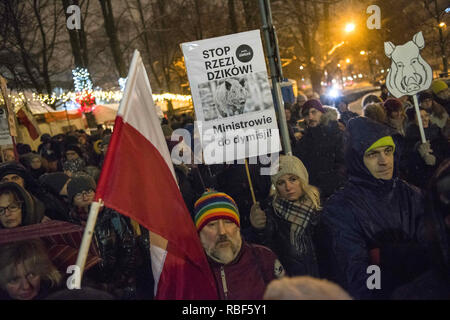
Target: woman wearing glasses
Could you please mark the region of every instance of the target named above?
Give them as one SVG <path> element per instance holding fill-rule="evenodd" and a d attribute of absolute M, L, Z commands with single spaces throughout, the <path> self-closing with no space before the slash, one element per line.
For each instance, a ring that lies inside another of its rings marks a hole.
<path fill-rule="evenodd" d="M 0 183 L 0 228 L 12 228 L 44 222 L 44 221 L 50 220 L 39 211 L 35 210 L 33 201 L 29 193 L 18 184 L 11 182 Z"/>

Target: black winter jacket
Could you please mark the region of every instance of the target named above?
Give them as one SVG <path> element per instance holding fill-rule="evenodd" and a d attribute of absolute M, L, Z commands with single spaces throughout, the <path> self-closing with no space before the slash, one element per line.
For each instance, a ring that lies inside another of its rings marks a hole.
<path fill-rule="evenodd" d="M 302 252 L 296 250 L 295 246 L 291 245 L 290 236 L 291 223 L 281 218 L 275 214 L 272 202 L 273 198 L 270 198 L 261 204 L 261 208 L 265 211 L 267 219 L 265 228 L 261 229 L 251 228 L 259 243 L 272 249 L 279 259 L 289 276 L 306 275 L 315 277 L 319 277 L 317 261 L 313 239 L 313 234 L 319 221 L 319 214 L 314 211 L 311 216 L 311 220 L 301 237 L 301 241 L 306 251 Z"/>
<path fill-rule="evenodd" d="M 396 177 L 396 169 L 391 180 L 375 179 L 363 163 L 364 152 L 371 144 L 390 133 L 389 128 L 365 118 L 357 118 L 349 122 L 346 158 L 349 179 L 345 187 L 331 197 L 323 209 L 322 218 L 330 233 L 331 260 L 335 274 L 334 280 L 340 283 L 354 298 L 361 299 L 387 298 L 394 288 L 411 280 L 427 268 L 423 196 L 419 189 Z M 379 251 L 379 260 L 381 271 L 381 290 L 368 290 L 367 281 L 371 274 L 368 270 L 369 265 L 376 264 L 370 253 Z"/>
<path fill-rule="evenodd" d="M 321 117 L 321 124 L 315 127 L 311 127 L 307 129 L 305 134 L 296 144 L 293 154 L 301 160 L 305 166 L 309 174 L 310 184 L 319 188 L 321 197 L 328 198 L 345 180 L 345 167 L 343 153 L 342 133 L 338 126 L 337 121 L 329 119 L 330 110 Z"/>

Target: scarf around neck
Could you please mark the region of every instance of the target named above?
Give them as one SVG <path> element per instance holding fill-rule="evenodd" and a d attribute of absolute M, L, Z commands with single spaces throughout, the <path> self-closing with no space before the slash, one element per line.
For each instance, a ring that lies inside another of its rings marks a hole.
<path fill-rule="evenodd" d="M 303 197 L 300 202 L 293 202 L 276 197 L 274 198 L 273 205 L 275 215 L 291 224 L 290 231 L 290 243 L 299 251 L 303 252 L 303 248 L 301 239 L 306 229 L 311 222 L 314 226 L 317 222 L 317 215 L 312 202 L 309 198 Z"/>

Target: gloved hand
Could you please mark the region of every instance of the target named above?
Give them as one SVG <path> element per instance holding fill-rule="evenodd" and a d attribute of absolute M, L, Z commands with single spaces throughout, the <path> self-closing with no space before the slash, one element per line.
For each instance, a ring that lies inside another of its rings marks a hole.
<path fill-rule="evenodd" d="M 432 155 L 433 150 L 431 149 L 430 142 L 428 141 L 425 143 L 420 143 L 417 149 L 420 155 L 424 161 L 427 165 L 434 166 L 436 162 L 436 159 L 434 155 Z"/>
<path fill-rule="evenodd" d="M 259 202 L 257 202 L 251 207 L 250 214 L 250 221 L 252 226 L 257 229 L 261 229 L 265 228 L 266 224 L 266 215 L 264 211 L 260 208 Z"/>

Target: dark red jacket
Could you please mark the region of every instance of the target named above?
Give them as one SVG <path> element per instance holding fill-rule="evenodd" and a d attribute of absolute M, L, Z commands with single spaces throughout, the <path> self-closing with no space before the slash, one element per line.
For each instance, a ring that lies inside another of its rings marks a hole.
<path fill-rule="evenodd" d="M 221 264 L 207 257 L 214 275 L 220 299 L 233 300 L 258 300 L 262 299 L 266 288 L 269 282 L 278 277 L 284 275 L 284 271 L 275 254 L 268 248 L 260 245 L 250 244 L 243 241 L 241 249 L 236 258 L 230 263 L 226 265 Z"/>

